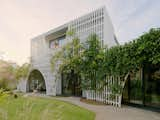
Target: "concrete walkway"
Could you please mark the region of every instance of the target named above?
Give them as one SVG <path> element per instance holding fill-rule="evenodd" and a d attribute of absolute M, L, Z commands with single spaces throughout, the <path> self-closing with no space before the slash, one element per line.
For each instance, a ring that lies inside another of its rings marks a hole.
<path fill-rule="evenodd" d="M 122 108 L 118 108 L 108 105 L 93 105 L 84 103 L 80 101 L 80 98 L 72 97 L 61 97 L 57 98 L 53 98 L 56 99 L 66 101 L 77 105 L 83 107 L 87 109 L 95 112 L 96 114 L 96 120 L 160 120 L 160 113 L 148 111 L 146 110 L 144 110 L 137 108 L 126 106 L 122 106 Z"/>
<path fill-rule="evenodd" d="M 128 106 L 123 106 L 120 108 L 115 107 L 108 105 L 95 105 L 87 104 L 83 102 L 80 101 L 80 98 L 76 97 L 51 97 L 44 95 L 38 95 L 38 96 L 50 98 L 64 101 L 69 102 L 71 103 L 87 109 L 92 111 L 96 113 L 96 120 L 160 120 L 160 113 L 149 111 L 141 109 Z"/>

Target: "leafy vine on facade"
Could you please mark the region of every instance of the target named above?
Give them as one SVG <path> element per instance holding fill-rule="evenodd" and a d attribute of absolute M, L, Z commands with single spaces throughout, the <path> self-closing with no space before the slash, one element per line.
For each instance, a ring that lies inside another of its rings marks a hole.
<path fill-rule="evenodd" d="M 59 61 L 60 61 L 59 72 L 71 73 L 72 72 L 76 73 L 81 79 L 81 85 L 83 89 L 96 89 L 96 83 L 102 83 L 103 88 L 107 84 L 103 82 L 106 75 L 120 76 L 123 77 L 129 72 L 134 72 L 148 64 L 155 65 L 160 65 L 160 28 L 154 28 L 140 36 L 140 37 L 130 42 L 123 45 L 120 45 L 109 48 L 105 47 L 105 48 L 101 46 L 99 38 L 94 34 L 90 35 L 86 41 L 87 42 L 81 43 L 80 44 L 80 40 L 76 37 L 74 36 L 71 42 L 70 42 L 66 45 L 58 52 L 54 55 L 51 61 L 53 70 L 55 68 L 55 64 Z M 74 32 L 72 30 L 71 34 L 72 36 Z"/>

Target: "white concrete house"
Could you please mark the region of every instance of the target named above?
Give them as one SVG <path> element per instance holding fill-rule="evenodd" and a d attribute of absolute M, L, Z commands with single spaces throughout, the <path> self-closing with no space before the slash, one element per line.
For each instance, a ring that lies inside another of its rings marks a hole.
<path fill-rule="evenodd" d="M 114 33 L 114 29 L 105 7 L 102 7 L 81 17 L 79 17 L 65 24 L 47 32 L 40 35 L 36 37 L 31 40 L 31 65 L 32 67 L 30 71 L 26 85 L 22 84 L 22 88 L 26 87 L 26 92 L 31 91 L 39 86 L 40 86 L 40 89 L 46 91 L 47 96 L 48 95 L 54 95 L 52 96 L 60 95 L 63 93 L 62 88 L 62 83 L 64 84 L 61 78 L 58 80 L 55 79 L 55 75 L 53 74 L 57 74 L 51 71 L 51 66 L 50 61 L 52 57 L 58 49 L 62 49 L 60 48 L 67 43 L 66 39 L 68 36 L 66 35 L 66 31 L 69 30 L 74 29 L 81 42 L 84 42 L 91 33 L 96 33 L 100 39 L 102 45 L 106 45 L 109 47 L 114 46 L 118 44 Z M 40 80 L 39 79 L 38 77 L 31 77 L 35 75 L 36 76 L 41 76 Z M 30 83 L 34 83 L 35 84 L 30 84 Z M 41 80 L 40 85 L 39 82 Z"/>

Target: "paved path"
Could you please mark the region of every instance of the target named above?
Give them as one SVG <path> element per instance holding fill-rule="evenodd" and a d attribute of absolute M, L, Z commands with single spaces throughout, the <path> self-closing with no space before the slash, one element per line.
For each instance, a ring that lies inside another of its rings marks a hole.
<path fill-rule="evenodd" d="M 56 99 L 69 102 L 76 105 L 83 107 L 87 109 L 95 112 L 96 114 L 96 120 L 160 120 L 160 113 L 149 111 L 141 109 L 128 106 L 122 106 L 122 108 L 119 108 L 108 105 L 95 105 L 87 104 L 83 102 L 80 101 L 80 98 L 76 97 L 51 97 L 45 96 L 43 97 L 53 98 L 51 99 Z"/>
<path fill-rule="evenodd" d="M 84 103 L 80 101 L 80 98 L 72 97 L 61 97 L 57 98 L 54 99 L 57 99 L 69 102 L 85 108 L 89 110 L 94 111 L 96 114 L 96 120 L 160 120 L 160 113 L 148 111 L 146 110 L 144 110 L 137 108 L 126 106 L 122 106 L 122 108 L 117 108 L 112 106 L 106 105 L 107 106 L 103 105 L 93 105 Z"/>

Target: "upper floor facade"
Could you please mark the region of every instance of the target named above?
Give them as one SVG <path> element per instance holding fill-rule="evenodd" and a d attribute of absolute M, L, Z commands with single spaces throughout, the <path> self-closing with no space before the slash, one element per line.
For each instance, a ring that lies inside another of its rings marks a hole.
<path fill-rule="evenodd" d="M 90 34 L 95 33 L 99 38 L 102 46 L 105 45 L 106 45 L 109 47 L 117 45 L 118 43 L 115 36 L 114 31 L 114 29 L 109 16 L 108 15 L 105 7 L 102 7 L 85 15 L 77 18 L 65 24 L 47 32 L 40 35 L 36 37 L 31 40 L 31 64 L 36 67 L 41 67 L 50 66 L 50 60 L 54 53 L 67 43 L 71 38 L 68 36 L 67 36 L 66 32 L 69 30 L 74 30 L 76 35 L 80 40 L 80 42 L 84 42 L 88 37 Z"/>

